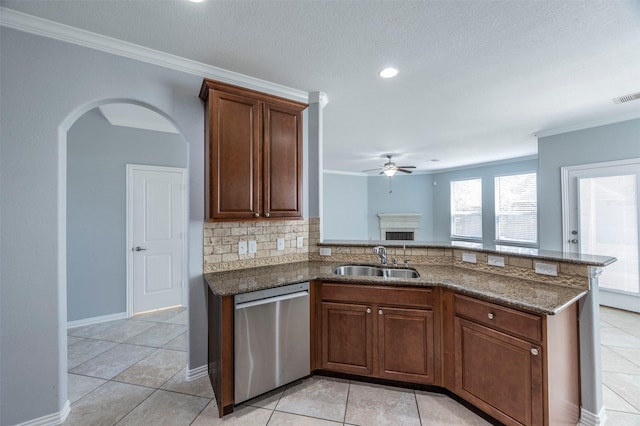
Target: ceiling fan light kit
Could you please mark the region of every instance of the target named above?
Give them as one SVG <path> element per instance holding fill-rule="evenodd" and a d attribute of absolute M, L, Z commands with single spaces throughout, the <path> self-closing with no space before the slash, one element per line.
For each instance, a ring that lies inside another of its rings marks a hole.
<path fill-rule="evenodd" d="M 417 167 L 413 166 L 398 166 L 393 162 L 391 161 L 392 155 L 385 155 L 388 160 L 382 167 L 383 168 L 378 168 L 365 170 L 362 172 L 365 172 L 381 170 L 379 174 L 381 175 L 384 174 L 389 177 L 394 176 L 396 172 L 400 172 L 408 174 L 412 173 L 412 171 L 406 169 L 413 169 Z"/>

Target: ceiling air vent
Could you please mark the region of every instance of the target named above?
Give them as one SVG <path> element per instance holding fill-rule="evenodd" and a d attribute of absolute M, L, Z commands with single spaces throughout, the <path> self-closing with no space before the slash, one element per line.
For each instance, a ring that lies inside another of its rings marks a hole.
<path fill-rule="evenodd" d="M 636 93 L 619 97 L 613 99 L 614 103 L 618 104 L 640 99 L 640 92 Z"/>

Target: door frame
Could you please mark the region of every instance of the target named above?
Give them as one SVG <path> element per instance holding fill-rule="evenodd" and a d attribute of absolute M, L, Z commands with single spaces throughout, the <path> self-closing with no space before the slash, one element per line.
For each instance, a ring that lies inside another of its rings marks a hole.
<path fill-rule="evenodd" d="M 182 212 L 183 219 L 182 228 L 182 272 L 182 305 L 187 306 L 188 297 L 187 296 L 188 283 L 187 274 L 187 256 L 188 220 L 187 201 L 188 185 L 186 168 L 159 166 L 135 164 L 126 164 L 126 245 L 125 249 L 127 254 L 126 259 L 126 313 L 128 318 L 134 316 L 134 306 L 133 302 L 134 294 L 134 289 L 133 266 L 134 261 L 132 248 L 134 243 L 133 238 L 133 195 L 134 171 L 169 172 L 181 174 L 183 191 L 182 192 L 182 203 L 183 207 Z"/>
<path fill-rule="evenodd" d="M 578 171 L 587 171 L 591 169 L 599 169 L 609 167 L 631 166 L 636 165 L 640 166 L 640 158 L 627 159 L 578 165 L 561 167 L 562 210 L 562 235 L 563 241 L 562 245 L 564 253 L 571 253 L 572 243 L 568 242 L 571 238 L 570 233 L 571 216 L 572 212 L 570 208 L 572 201 L 570 195 L 570 173 Z M 639 295 L 624 293 L 619 291 L 599 288 L 601 305 L 609 306 L 614 305 L 627 310 L 637 312 Z"/>

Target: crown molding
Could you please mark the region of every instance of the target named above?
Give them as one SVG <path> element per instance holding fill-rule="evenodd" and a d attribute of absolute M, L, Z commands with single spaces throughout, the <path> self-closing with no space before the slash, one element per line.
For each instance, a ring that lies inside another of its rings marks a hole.
<path fill-rule="evenodd" d="M 640 110 L 629 113 L 592 120 L 583 122 L 573 125 L 554 129 L 542 130 L 533 134 L 533 136 L 539 138 L 561 134 L 606 125 L 630 120 L 640 118 Z"/>
<path fill-rule="evenodd" d="M 174 70 L 252 89 L 293 100 L 305 103 L 309 102 L 309 93 L 213 66 L 131 43 L 34 16 L 0 6 L 0 25 L 9 28 L 57 40 L 105 52 Z"/>
<path fill-rule="evenodd" d="M 328 96 L 323 92 L 310 92 L 309 95 L 309 103 L 319 103 L 321 107 L 322 108 L 323 108 L 328 104 L 329 100 Z"/>

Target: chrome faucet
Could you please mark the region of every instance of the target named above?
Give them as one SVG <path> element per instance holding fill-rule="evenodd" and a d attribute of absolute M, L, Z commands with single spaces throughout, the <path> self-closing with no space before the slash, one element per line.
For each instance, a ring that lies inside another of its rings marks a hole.
<path fill-rule="evenodd" d="M 373 248 L 373 253 L 379 256 L 380 256 L 382 266 L 383 265 L 387 265 L 387 257 L 386 248 L 383 246 L 377 246 Z"/>

